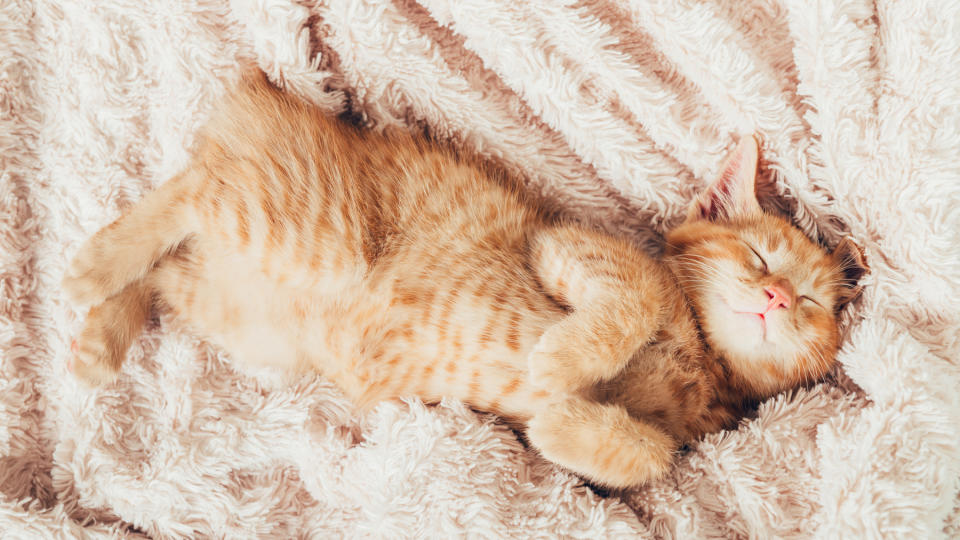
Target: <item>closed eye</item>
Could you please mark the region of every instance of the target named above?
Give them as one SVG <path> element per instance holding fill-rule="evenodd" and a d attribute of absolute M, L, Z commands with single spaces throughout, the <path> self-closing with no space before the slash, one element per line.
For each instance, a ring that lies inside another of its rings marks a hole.
<path fill-rule="evenodd" d="M 753 253 L 757 258 L 764 274 L 769 273 L 769 269 L 767 264 L 763 257 L 759 253 L 756 249 L 755 249 L 749 244 L 745 244 Z"/>
<path fill-rule="evenodd" d="M 825 309 L 824 306 L 809 296 L 803 295 L 798 298 L 802 301 L 806 300 L 813 303 L 820 307 L 820 308 Z"/>

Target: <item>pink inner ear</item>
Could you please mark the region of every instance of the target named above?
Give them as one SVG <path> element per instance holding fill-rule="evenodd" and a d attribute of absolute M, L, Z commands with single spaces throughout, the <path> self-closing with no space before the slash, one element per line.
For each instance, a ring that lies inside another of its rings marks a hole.
<path fill-rule="evenodd" d="M 727 218 L 749 213 L 759 209 L 754 193 L 757 162 L 757 143 L 755 138 L 749 136 L 741 139 L 736 148 L 727 158 L 719 176 L 698 198 L 697 207 L 692 209 L 692 215 L 711 220 Z"/>
<path fill-rule="evenodd" d="M 728 200 L 730 197 L 731 183 L 739 169 L 742 156 L 739 152 L 732 157 L 730 161 L 722 172 L 720 179 L 716 183 L 715 191 L 720 191 Z"/>
<path fill-rule="evenodd" d="M 729 204 L 732 199 L 731 192 L 731 182 L 739 165 L 739 154 L 727 165 L 720 178 L 714 185 L 709 188 L 709 196 L 706 201 L 700 202 L 701 216 L 705 218 L 718 218 L 720 210 L 725 204 Z"/>

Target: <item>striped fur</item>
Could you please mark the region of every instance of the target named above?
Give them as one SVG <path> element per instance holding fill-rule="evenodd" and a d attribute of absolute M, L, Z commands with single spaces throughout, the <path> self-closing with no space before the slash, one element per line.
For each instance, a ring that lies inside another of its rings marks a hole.
<path fill-rule="evenodd" d="M 90 240 L 76 258 L 63 284 L 75 301 L 93 305 L 76 347 L 75 373 L 91 383 L 107 381 L 119 371 L 126 348 L 146 319 L 151 298 L 228 350 L 239 363 L 295 373 L 319 369 L 361 406 L 412 394 L 432 403 L 451 396 L 525 427 L 531 442 L 547 457 L 605 486 L 627 487 L 661 476 L 681 443 L 732 425 L 755 400 L 818 378 L 831 366 L 838 343 L 836 316 L 862 265 L 855 249 L 829 255 L 783 219 L 761 211 L 755 197 L 756 144 L 746 138 L 715 183 L 694 202 L 688 220 L 668 235 L 667 260 L 655 262 L 630 241 L 566 221 L 550 213 L 499 171 L 416 135 L 362 131 L 272 86 L 258 74 L 230 96 L 202 134 L 190 166 Z M 773 283 L 791 297 L 788 307 L 767 315 L 761 333 L 751 310 L 768 302 L 764 290 Z M 754 257 L 768 258 L 761 271 Z"/>

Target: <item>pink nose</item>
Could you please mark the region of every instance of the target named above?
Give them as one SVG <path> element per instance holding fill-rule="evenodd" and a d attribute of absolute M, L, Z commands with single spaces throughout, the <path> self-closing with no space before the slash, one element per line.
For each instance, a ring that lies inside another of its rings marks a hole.
<path fill-rule="evenodd" d="M 788 308 L 791 304 L 791 300 L 790 293 L 786 291 L 783 287 L 774 284 L 764 287 L 764 289 L 768 296 L 768 302 L 766 311 L 768 311 L 779 308 Z"/>

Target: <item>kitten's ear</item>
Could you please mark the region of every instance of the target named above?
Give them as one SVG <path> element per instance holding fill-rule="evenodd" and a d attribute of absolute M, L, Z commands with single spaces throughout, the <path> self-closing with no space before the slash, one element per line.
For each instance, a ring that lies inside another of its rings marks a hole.
<path fill-rule="evenodd" d="M 840 269 L 842 276 L 842 284 L 837 303 L 838 310 L 861 295 L 863 287 L 857 284 L 861 277 L 870 271 L 861 248 L 849 237 L 844 237 L 834 250 L 831 256 Z"/>
<path fill-rule="evenodd" d="M 746 136 L 741 138 L 737 146 L 727 158 L 718 179 L 699 195 L 691 206 L 687 217 L 688 221 L 704 219 L 713 221 L 743 217 L 762 211 L 756 197 L 755 185 L 758 161 L 758 145 L 754 136 Z"/>

